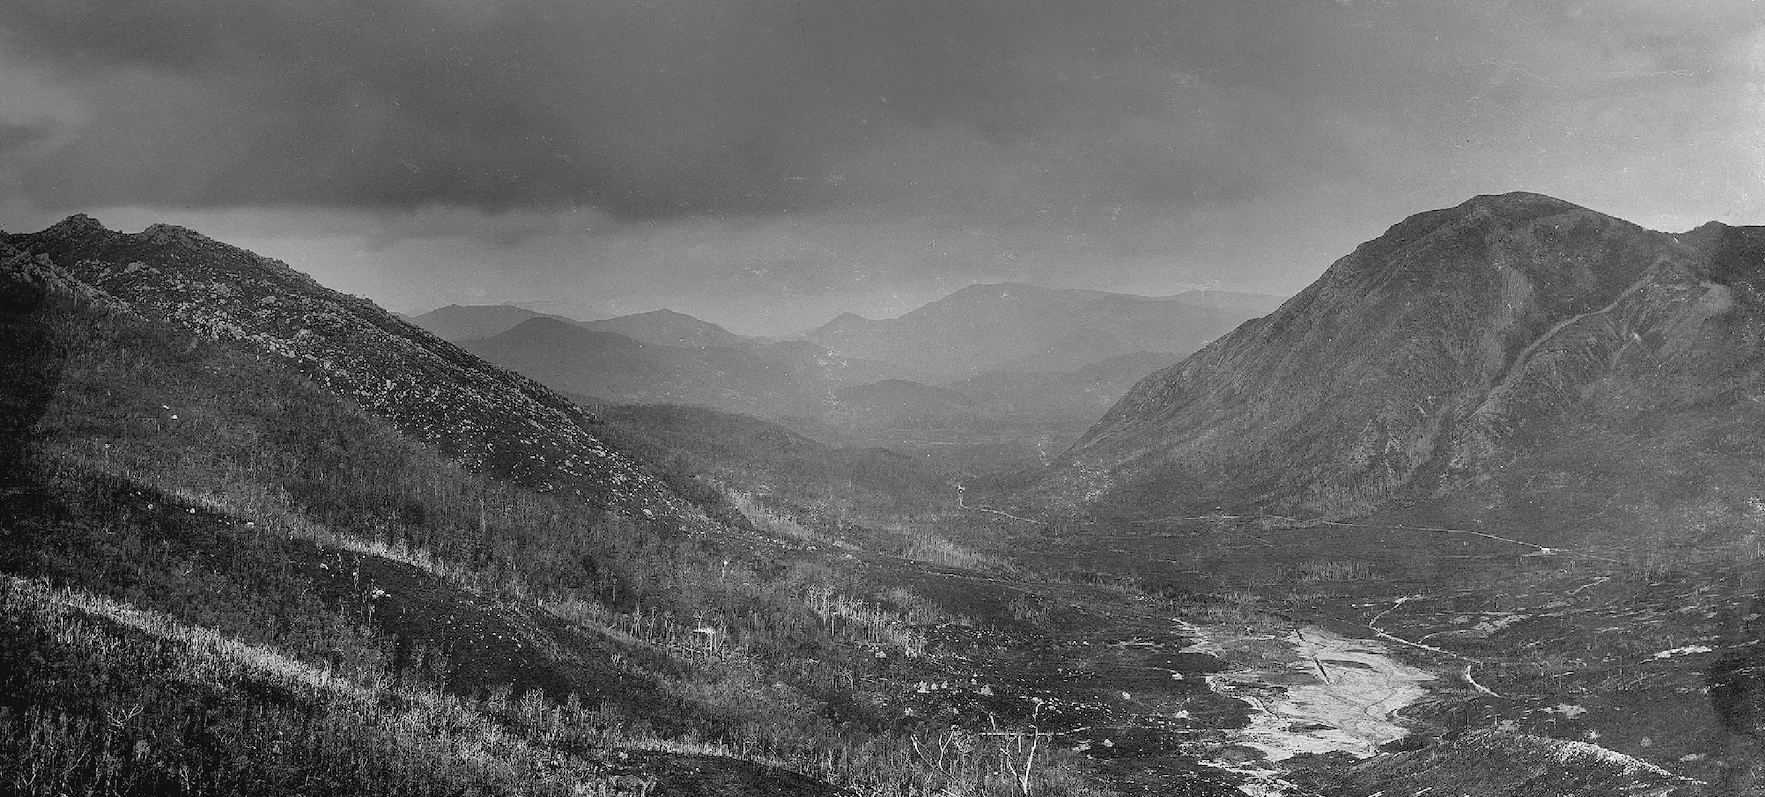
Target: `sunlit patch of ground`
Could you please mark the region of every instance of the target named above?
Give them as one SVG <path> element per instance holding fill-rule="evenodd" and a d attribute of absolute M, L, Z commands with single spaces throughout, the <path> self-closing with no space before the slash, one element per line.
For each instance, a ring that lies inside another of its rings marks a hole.
<path fill-rule="evenodd" d="M 1282 785 L 1268 764 L 1303 754 L 1347 753 L 1361 759 L 1376 754 L 1380 746 L 1404 737 L 1409 732 L 1398 713 L 1427 695 L 1423 684 L 1436 678 L 1429 672 L 1400 662 L 1378 641 L 1348 638 L 1311 625 L 1280 636 L 1238 633 L 1226 628 L 1183 625 L 1197 642 L 1187 650 L 1206 654 L 1230 663 L 1226 671 L 1206 676 L 1207 685 L 1216 693 L 1244 701 L 1252 707 L 1247 726 L 1230 732 L 1231 744 L 1209 765 L 1251 776 L 1264 784 L 1258 793 L 1282 794 Z"/>

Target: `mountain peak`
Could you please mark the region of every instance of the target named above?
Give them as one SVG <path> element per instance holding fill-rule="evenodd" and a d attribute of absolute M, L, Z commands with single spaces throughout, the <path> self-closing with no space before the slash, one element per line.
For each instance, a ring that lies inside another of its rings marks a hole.
<path fill-rule="evenodd" d="M 213 243 L 213 239 L 191 229 L 170 224 L 156 223 L 145 228 L 138 236 L 152 243 L 161 245 L 177 243 L 182 244 Z"/>
<path fill-rule="evenodd" d="M 70 216 L 46 229 L 45 233 L 62 236 L 79 235 L 110 232 L 103 224 L 93 217 L 83 213 L 79 213 Z"/>
<path fill-rule="evenodd" d="M 118 242 L 148 243 L 158 245 L 176 244 L 191 245 L 213 245 L 218 242 L 189 228 L 160 223 L 149 225 L 141 233 L 131 234 L 109 229 L 102 222 L 87 214 L 77 213 L 42 231 L 41 235 L 59 240 L 70 241 L 85 238 L 109 237 Z"/>
<path fill-rule="evenodd" d="M 599 320 L 609 322 L 615 321 L 628 322 L 643 321 L 677 323 L 710 324 L 696 317 L 667 308 L 659 309 Z"/>
<path fill-rule="evenodd" d="M 1705 325 L 1731 309 L 1730 289 L 1705 286 L 1709 257 L 1670 237 L 1552 197 L 1519 192 L 1476 197 L 1454 208 L 1417 213 L 1333 264 L 1320 279 L 1267 318 L 1241 327 L 1195 356 L 1142 382 L 1072 449 L 1047 484 L 1049 494 L 1108 497 L 1123 506 L 1177 509 L 1160 503 L 1181 483 L 1197 505 L 1255 505 L 1293 516 L 1365 511 L 1400 494 L 1430 495 L 1484 479 L 1515 446 L 1531 441 L 1580 408 L 1600 406 L 1590 398 L 1610 384 L 1649 385 L 1660 362 L 1688 368 L 1728 368 L 1712 359 L 1681 366 L 1678 353 L 1743 350 L 1710 344 L 1720 325 Z M 1719 230 L 1704 237 L 1733 238 Z"/>
<path fill-rule="evenodd" d="M 645 312 L 579 323 L 585 328 L 613 332 L 648 344 L 694 348 L 714 346 L 743 346 L 751 344 L 751 339 L 732 333 L 718 325 L 687 314 L 664 308 Z"/>
<path fill-rule="evenodd" d="M 1686 232 L 1670 235 L 1673 239 L 1696 250 L 1703 250 L 1715 245 L 1723 239 L 1730 227 L 1720 222 L 1710 221 Z"/>
<path fill-rule="evenodd" d="M 527 320 L 539 317 L 548 317 L 568 322 L 571 320 L 539 313 L 513 304 L 489 305 L 468 305 L 450 304 L 413 317 L 412 322 L 449 341 L 456 341 L 488 337 L 504 332 Z"/>
<path fill-rule="evenodd" d="M 871 324 L 875 321 L 852 312 L 842 312 L 818 329 L 817 332 L 826 332 Z"/>
<path fill-rule="evenodd" d="M 1527 218 L 1573 211 L 1587 211 L 1588 209 L 1570 202 L 1546 195 L 1532 192 L 1515 191 L 1506 193 L 1477 195 L 1457 207 L 1468 210 L 1484 210 L 1500 215 Z"/>

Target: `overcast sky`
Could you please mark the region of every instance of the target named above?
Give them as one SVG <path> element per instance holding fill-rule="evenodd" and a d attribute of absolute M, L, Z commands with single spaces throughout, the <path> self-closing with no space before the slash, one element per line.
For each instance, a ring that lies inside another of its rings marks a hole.
<path fill-rule="evenodd" d="M 874 317 L 895 315 L 972 282 L 1014 281 L 1159 294 L 1200 286 L 1287 294 L 1307 285 L 1333 260 L 1407 215 L 1485 193 L 1538 190 L 1658 229 L 1682 230 L 1707 220 L 1765 224 L 1765 4 L 1751 0 L 1480 1 L 1467 0 L 10 0 L 0 4 L 0 229 L 30 232 L 76 211 L 129 231 L 164 220 L 280 258 L 333 286 L 408 313 L 448 303 L 515 303 L 586 318 L 672 307 L 752 334 L 802 330 L 847 309 Z"/>

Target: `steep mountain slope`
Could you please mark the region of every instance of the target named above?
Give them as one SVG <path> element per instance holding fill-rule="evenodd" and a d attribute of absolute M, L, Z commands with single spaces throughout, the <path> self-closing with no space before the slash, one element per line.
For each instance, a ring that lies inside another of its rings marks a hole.
<path fill-rule="evenodd" d="M 562 316 L 540 313 L 511 305 L 455 305 L 451 304 L 407 319 L 412 323 L 433 333 L 444 340 L 459 341 L 488 337 L 508 330 L 525 321 L 535 318 L 551 318 L 566 321 L 573 321 Z"/>
<path fill-rule="evenodd" d="M 609 427 L 556 397 L 360 303 L 329 292 L 273 262 L 167 227 L 127 236 L 79 218 L 48 232 L 0 240 L 0 418 L 0 780 L 24 794 L 369 794 L 500 793 L 632 795 L 1018 794 L 1002 752 L 1023 739 L 985 738 L 927 759 L 949 728 L 902 721 L 901 704 L 928 668 L 925 628 L 941 616 L 924 598 L 818 562 L 813 544 L 712 521 L 651 474 L 655 464 L 614 452 L 592 431 Z M 560 449 L 587 464 L 573 471 L 488 455 L 468 460 L 480 435 L 494 453 L 507 433 L 538 454 Z M 1044 757 L 1033 787 L 1044 792 L 1082 777 Z M 430 400 L 454 406 L 465 430 L 434 423 Z M 397 405 L 405 379 L 424 385 L 415 413 Z M 565 426 L 553 436 L 535 422 L 501 429 L 495 414 Z"/>
<path fill-rule="evenodd" d="M 577 322 L 586 329 L 616 333 L 643 343 L 685 348 L 740 347 L 756 344 L 755 339 L 733 333 L 716 324 L 667 309 L 597 320 Z"/>
<path fill-rule="evenodd" d="M 337 293 L 283 264 L 173 226 L 155 225 L 136 235 L 112 231 L 87 216 L 76 216 L 38 233 L 0 236 L 0 242 L 26 256 L 44 256 L 71 279 L 111 297 L 131 309 L 217 339 L 241 341 L 355 402 L 417 441 L 433 446 L 468 468 L 503 473 L 538 490 L 578 493 L 604 505 L 673 518 L 680 527 L 702 528 L 702 514 L 644 476 L 634 464 L 596 439 L 590 429 L 594 420 L 574 404 L 537 383 L 496 368 L 360 299 Z"/>
<path fill-rule="evenodd" d="M 1542 471 L 1551 458 L 1586 456 L 1591 451 L 1651 454 L 1605 463 L 1634 480 L 1660 461 L 1703 464 L 1688 482 L 1712 476 L 1737 486 L 1757 476 L 1755 396 L 1765 394 L 1760 335 L 1765 329 L 1758 230 L 1708 227 L 1678 239 L 1535 193 L 1477 197 L 1457 207 L 1415 215 L 1335 263 L 1317 282 L 1279 308 L 1138 384 L 1031 491 L 1058 504 L 1098 504 L 1140 515 L 1224 507 L 1304 517 L 1367 511 L 1396 499 L 1413 501 Z"/>
<path fill-rule="evenodd" d="M 1434 743 L 1336 770 L 1305 783 L 1318 793 L 1637 794 L 1755 795 L 1765 781 L 1765 752 L 1759 743 L 1765 661 L 1760 647 L 1765 484 L 1765 229 L 1710 224 L 1679 236 L 1651 231 L 1553 198 L 1524 193 L 1482 197 L 1408 218 L 1332 265 L 1319 280 L 1277 310 L 1141 382 L 1051 468 L 1028 478 L 1017 495 L 1044 510 L 1044 552 L 1186 588 L 1237 589 L 1300 616 L 1330 617 L 1435 663 L 1441 689 L 1464 699 L 1405 711 L 1438 722 Z"/>
<path fill-rule="evenodd" d="M 653 751 L 628 763 L 508 725 L 516 696 L 533 709 L 594 705 L 677 732 L 725 709 L 669 697 L 665 679 L 681 677 L 680 662 L 607 623 L 617 614 L 599 603 L 576 603 L 592 612 L 567 622 L 559 608 L 620 585 L 626 609 L 686 592 L 640 586 L 666 570 L 631 554 L 646 545 L 690 556 L 693 543 L 668 544 L 637 522 L 590 510 L 574 495 L 535 493 L 460 469 L 243 340 L 217 341 L 142 315 L 74 280 L 45 257 L 9 252 L 0 269 L 0 353 L 9 366 L 0 394 L 25 420 L 4 428 L 8 466 L 0 475 L 0 656 L 0 773 L 22 793 L 194 794 L 254 790 L 264 793 L 385 794 L 489 788 L 568 794 L 584 787 L 637 794 L 659 783 L 689 791 L 725 775 L 753 782 L 749 793 L 832 791 L 798 776 L 737 761 Z M 578 711 L 582 730 L 614 727 Z M 683 576 L 694 569 L 688 557 L 668 566 Z"/>
<path fill-rule="evenodd" d="M 846 313 L 804 337 L 838 355 L 895 363 L 921 370 L 935 380 L 961 379 L 992 370 L 1066 371 L 1113 356 L 1141 351 L 1167 351 L 1181 357 L 1263 311 L 1246 308 L 1241 294 L 1230 300 L 1204 292 L 1159 298 L 1008 283 L 970 286 L 895 319 L 872 320 Z"/>

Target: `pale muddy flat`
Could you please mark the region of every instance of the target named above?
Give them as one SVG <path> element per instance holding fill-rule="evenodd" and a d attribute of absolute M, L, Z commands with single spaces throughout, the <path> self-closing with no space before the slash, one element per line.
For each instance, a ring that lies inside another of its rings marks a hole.
<path fill-rule="evenodd" d="M 1431 673 L 1398 660 L 1378 641 L 1350 638 L 1310 625 L 1281 637 L 1240 634 L 1225 629 L 1184 625 L 1183 631 L 1196 640 L 1186 651 L 1211 655 L 1227 663 L 1226 670 L 1205 677 L 1210 690 L 1246 702 L 1251 708 L 1248 725 L 1228 732 L 1233 744 L 1209 764 L 1256 777 L 1263 782 L 1246 786 L 1247 794 L 1282 794 L 1284 786 L 1265 765 L 1302 754 L 1345 753 L 1364 759 L 1377 753 L 1381 745 L 1403 738 L 1408 732 L 1398 712 L 1427 695 L 1422 684 L 1435 679 Z"/>

